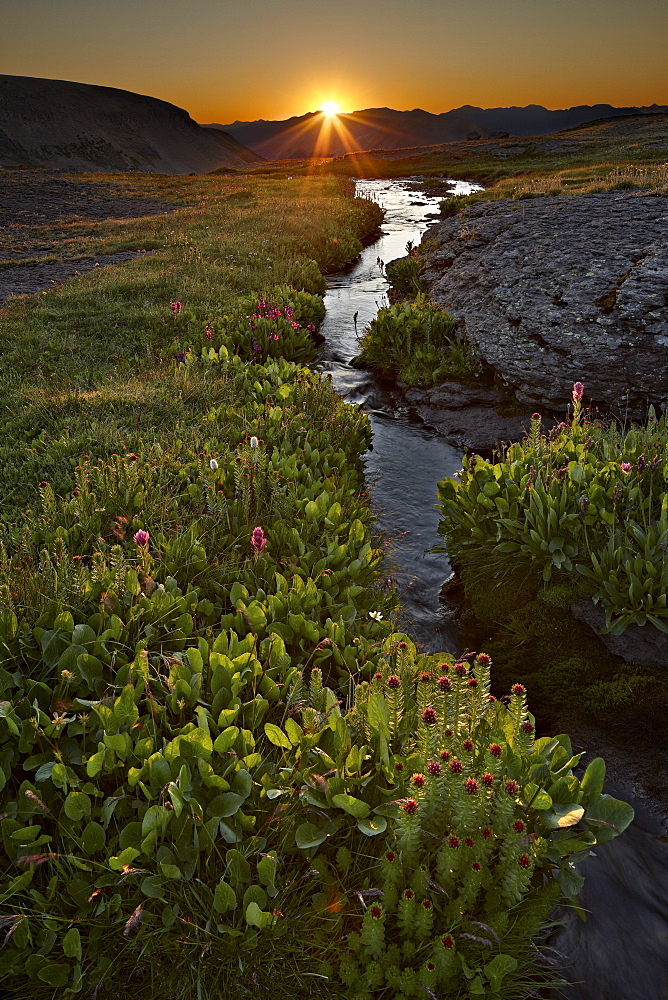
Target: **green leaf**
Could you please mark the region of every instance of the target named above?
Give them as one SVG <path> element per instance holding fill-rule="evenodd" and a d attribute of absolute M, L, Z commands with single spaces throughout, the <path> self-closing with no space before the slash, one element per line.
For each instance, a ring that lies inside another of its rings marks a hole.
<path fill-rule="evenodd" d="M 514 957 L 504 954 L 498 954 L 490 962 L 485 965 L 483 970 L 489 981 L 491 987 L 494 992 L 498 992 L 503 978 L 509 973 L 515 970 L 518 966 L 518 962 Z"/>
<path fill-rule="evenodd" d="M 627 803 L 607 795 L 601 795 L 599 799 L 588 808 L 585 814 L 585 822 L 592 827 L 596 835 L 597 843 L 604 843 L 613 839 L 624 831 L 632 821 L 634 817 L 634 809 Z"/>
<path fill-rule="evenodd" d="M 89 796 L 85 793 L 81 791 L 71 791 L 65 800 L 63 808 L 67 817 L 74 821 L 79 821 L 85 816 L 89 816 L 91 812 L 91 802 Z"/>
<path fill-rule="evenodd" d="M 301 728 L 292 718 L 288 717 L 285 723 L 285 730 L 292 744 L 298 746 L 304 733 Z"/>
<path fill-rule="evenodd" d="M 358 820 L 357 826 L 362 833 L 368 836 L 375 836 L 384 832 L 387 827 L 387 821 L 384 816 L 377 815 Z"/>
<path fill-rule="evenodd" d="M 216 886 L 214 894 L 214 907 L 218 913 L 223 913 L 236 907 L 237 903 L 237 899 L 235 891 L 228 883 L 221 881 Z"/>
<path fill-rule="evenodd" d="M 524 787 L 523 796 L 528 806 L 537 810 L 546 810 L 551 808 L 552 804 L 552 798 L 545 790 L 534 784 L 530 783 Z"/>
<path fill-rule="evenodd" d="M 278 747 L 287 749 L 291 749 L 292 745 L 290 740 L 276 724 L 266 723 L 264 726 L 265 733 L 271 743 Z"/>
<path fill-rule="evenodd" d="M 323 831 L 318 829 L 310 822 L 305 822 L 298 827 L 295 836 L 297 846 L 301 849 L 307 849 L 318 846 L 326 840 L 327 834 Z"/>
<path fill-rule="evenodd" d="M 383 695 L 378 692 L 374 692 L 371 696 L 368 703 L 367 716 L 369 724 L 376 734 L 383 736 L 386 740 L 390 740 L 390 731 L 389 727 L 390 713 L 389 705 Z"/>
<path fill-rule="evenodd" d="M 231 726 L 221 732 L 213 744 L 213 749 L 217 752 L 222 754 L 228 752 L 234 743 L 239 734 L 239 728 Z"/>
<path fill-rule="evenodd" d="M 209 803 L 208 810 L 211 814 L 220 818 L 226 818 L 232 816 L 239 811 L 245 800 L 244 797 L 234 792 L 224 792 L 217 796 Z"/>
<path fill-rule="evenodd" d="M 278 862 L 276 858 L 270 855 L 264 855 L 258 863 L 257 867 L 259 879 L 264 885 L 271 886 L 275 884 L 276 875 L 278 867 Z"/>
<path fill-rule="evenodd" d="M 54 987 L 62 987 L 66 985 L 70 977 L 70 964 L 49 962 L 38 970 L 37 975 L 40 980 Z"/>
<path fill-rule="evenodd" d="M 249 926 L 254 926 L 263 929 L 272 924 L 274 918 L 270 912 L 261 910 L 256 902 L 250 902 L 247 907 L 245 915 L 246 921 Z"/>
<path fill-rule="evenodd" d="M 584 878 L 577 873 L 574 868 L 569 865 L 559 870 L 558 881 L 564 895 L 569 899 L 576 900 L 579 893 L 584 883 Z"/>
<path fill-rule="evenodd" d="M 75 958 L 80 961 L 82 957 L 82 948 L 81 944 L 80 933 L 77 928 L 72 928 L 66 933 L 62 943 L 64 954 L 70 958 Z"/>
<path fill-rule="evenodd" d="M 112 856 L 109 860 L 109 865 L 113 870 L 120 871 L 127 865 L 131 865 L 135 859 L 139 856 L 141 852 L 135 848 L 131 847 L 127 847 L 117 856 Z"/>
<path fill-rule="evenodd" d="M 165 878 L 161 875 L 153 875 L 145 877 L 141 884 L 141 889 L 144 894 L 145 895 L 151 898 L 162 898 L 165 886 Z"/>
<path fill-rule="evenodd" d="M 605 763 L 602 758 L 596 758 L 589 763 L 581 782 L 582 802 L 586 807 L 592 805 L 602 793 L 606 772 L 606 768 Z"/>
<path fill-rule="evenodd" d="M 91 855 L 103 850 L 106 842 L 106 837 L 104 829 L 99 823 L 91 820 L 84 829 L 81 840 L 85 853 Z"/>
<path fill-rule="evenodd" d="M 332 804 L 341 809 L 358 819 L 363 819 L 367 817 L 371 811 L 369 805 L 361 800 L 345 793 L 332 795 Z"/>

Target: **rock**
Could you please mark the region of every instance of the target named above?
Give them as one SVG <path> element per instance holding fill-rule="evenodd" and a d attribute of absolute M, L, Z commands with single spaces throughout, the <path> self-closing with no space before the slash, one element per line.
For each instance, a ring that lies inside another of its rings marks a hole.
<path fill-rule="evenodd" d="M 457 410 L 443 409 L 417 404 L 416 409 L 420 417 L 430 426 L 444 436 L 447 441 L 454 445 L 480 452 L 490 452 L 498 449 L 499 445 L 516 440 L 525 434 L 530 422 L 530 415 L 511 417 L 504 417 L 488 406 L 468 406 Z"/>
<path fill-rule="evenodd" d="M 429 227 L 422 242 L 425 265 L 420 274 L 432 299 L 454 314 L 483 358 L 526 405 L 563 410 L 575 381 L 584 382 L 588 401 L 603 405 L 607 410 L 641 416 L 649 403 L 668 406 L 668 199 L 659 195 L 607 193 L 474 203 L 460 214 Z"/>
<path fill-rule="evenodd" d="M 506 397 L 500 391 L 479 387 L 469 387 L 455 381 L 449 381 L 430 388 L 412 388 L 405 391 L 406 398 L 409 402 L 422 404 L 436 408 L 459 409 L 469 406 L 478 405 L 496 406 L 506 401 Z"/>
<path fill-rule="evenodd" d="M 582 600 L 573 604 L 570 609 L 574 618 L 587 624 L 594 631 L 610 652 L 626 661 L 647 666 L 668 666 L 668 636 L 649 624 L 642 627 L 631 625 L 620 635 L 602 633 L 605 623 L 605 614 L 598 606 L 587 600 Z"/>

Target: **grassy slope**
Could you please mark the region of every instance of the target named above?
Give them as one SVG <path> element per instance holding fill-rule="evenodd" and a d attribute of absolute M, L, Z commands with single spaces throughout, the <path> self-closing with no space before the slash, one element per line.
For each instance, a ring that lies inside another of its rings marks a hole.
<path fill-rule="evenodd" d="M 320 270 L 340 266 L 356 254 L 361 239 L 377 226 L 379 216 L 346 196 L 335 178 L 288 180 L 260 177 L 233 178 L 209 176 L 181 178 L 135 174 L 85 177 L 124 195 L 151 198 L 184 206 L 168 215 L 123 221 L 78 222 L 18 231 L 15 237 L 28 257 L 31 241 L 50 242 L 69 253 L 104 254 L 124 249 L 151 250 L 153 255 L 85 275 L 44 294 L 9 300 L 0 311 L 0 432 L 0 506 L 5 518 L 34 497 L 35 484 L 48 479 L 58 491 L 70 486 L 72 467 L 83 452 L 99 458 L 115 452 L 137 452 L 147 440 L 167 440 L 176 433 L 193 436 L 186 413 L 200 412 L 206 403 L 192 386 L 187 403 L 175 407 L 172 400 L 183 397 L 174 355 L 200 337 L 206 322 L 233 307 L 240 297 L 288 282 L 316 293 L 325 289 Z M 169 302 L 182 301 L 183 313 L 174 316 Z"/>

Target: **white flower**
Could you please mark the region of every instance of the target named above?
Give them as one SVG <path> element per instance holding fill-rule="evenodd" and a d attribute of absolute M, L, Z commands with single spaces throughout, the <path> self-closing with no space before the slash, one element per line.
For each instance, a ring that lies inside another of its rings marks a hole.
<path fill-rule="evenodd" d="M 254 449 L 258 449 L 259 443 L 258 439 L 256 436 L 252 436 L 250 440 L 250 447 Z"/>
<path fill-rule="evenodd" d="M 210 467 L 212 471 L 215 471 L 219 468 L 218 463 L 213 457 L 210 461 Z"/>
<path fill-rule="evenodd" d="M 376 611 L 374 612 L 369 612 L 369 617 L 375 620 L 376 621 L 380 621 L 383 619 L 383 615 L 380 611 Z"/>

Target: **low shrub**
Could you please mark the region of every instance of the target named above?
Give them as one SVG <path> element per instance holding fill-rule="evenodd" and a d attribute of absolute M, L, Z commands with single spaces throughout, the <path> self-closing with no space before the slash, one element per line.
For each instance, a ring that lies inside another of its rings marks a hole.
<path fill-rule="evenodd" d="M 668 561 L 666 557 L 668 530 L 666 423 L 651 411 L 647 423 L 624 430 L 611 423 L 587 420 L 581 411 L 582 385 L 575 383 L 572 420 L 557 425 L 546 435 L 540 433 L 540 414 L 533 416 L 529 437 L 506 448 L 496 463 L 474 456 L 466 457 L 460 479 L 447 478 L 438 485 L 442 517 L 439 530 L 446 540 L 445 548 L 453 560 L 477 568 L 491 580 L 525 576 L 537 588 L 541 582 L 568 586 L 575 571 L 590 581 L 593 600 L 601 603 L 606 615 L 606 631 L 619 635 L 629 624 L 650 625 L 668 633 Z"/>
<path fill-rule="evenodd" d="M 425 295 L 419 294 L 413 302 L 402 302 L 380 309 L 377 316 L 370 324 L 361 341 L 362 350 L 355 361 L 357 365 L 378 371 L 381 375 L 413 385 L 431 386 L 451 377 L 467 378 L 476 373 L 478 364 L 473 350 L 456 331 L 455 322 L 448 313 L 429 302 Z"/>

